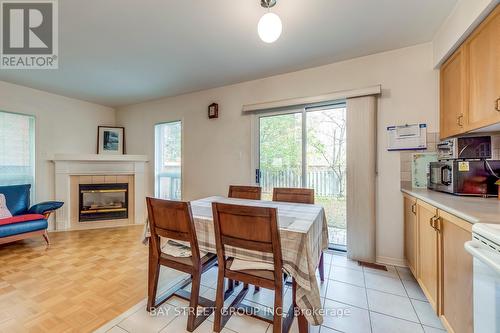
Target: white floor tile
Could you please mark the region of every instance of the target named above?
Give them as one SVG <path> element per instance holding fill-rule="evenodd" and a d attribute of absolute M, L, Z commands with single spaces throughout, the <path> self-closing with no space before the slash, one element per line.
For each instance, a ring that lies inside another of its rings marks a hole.
<path fill-rule="evenodd" d="M 387 277 L 398 278 L 399 280 L 399 276 L 397 272 L 395 267 L 390 265 L 386 265 L 387 271 L 382 270 L 373 268 L 365 267 L 363 267 L 364 272 L 373 274 L 387 276 Z"/>
<path fill-rule="evenodd" d="M 363 333 L 370 332 L 370 321 L 368 311 L 360 308 L 328 300 L 325 300 L 325 310 L 332 313 L 324 317 L 323 326 L 343 332 L 348 333 Z M 320 332 L 324 332 L 322 327 Z"/>
<path fill-rule="evenodd" d="M 409 268 L 405 267 L 396 267 L 396 269 L 398 273 L 401 280 L 406 280 L 416 282 L 415 278 L 411 272 Z"/>
<path fill-rule="evenodd" d="M 131 333 L 149 333 L 147 332 L 155 333 L 159 332 L 163 328 L 167 326 L 175 318 L 177 313 L 173 307 L 169 305 L 164 305 L 156 310 L 156 315 L 151 314 L 147 312 L 145 308 L 139 310 L 118 324 L 119 327 Z"/>
<path fill-rule="evenodd" d="M 428 301 L 425 295 L 420 287 L 417 282 L 415 282 L 407 280 L 402 280 L 402 282 L 404 286 L 409 297 L 415 299 L 424 301 Z"/>
<path fill-rule="evenodd" d="M 187 324 L 187 315 L 181 315 L 175 319 L 159 332 L 162 333 L 190 333 L 186 330 Z M 192 333 L 213 333 L 213 323 L 207 320 L 206 320 Z M 224 328 L 220 333 L 235 333 L 225 328 Z"/>
<path fill-rule="evenodd" d="M 446 333 L 446 331 L 444 330 L 439 329 L 423 325 L 424 331 L 426 333 Z"/>
<path fill-rule="evenodd" d="M 328 283 L 326 298 L 332 300 L 360 307 L 367 309 L 367 301 L 365 288 L 360 287 L 345 283 L 331 280 Z"/>
<path fill-rule="evenodd" d="M 333 266 L 330 272 L 329 278 L 333 280 L 352 284 L 363 287 L 365 287 L 365 282 L 364 277 L 362 271 L 349 268 L 340 266 Z"/>
<path fill-rule="evenodd" d="M 355 261 L 353 261 L 344 256 L 338 255 L 334 255 L 332 258 L 332 265 L 335 266 L 345 267 L 357 270 L 362 270 L 363 268 Z"/>
<path fill-rule="evenodd" d="M 423 329 L 421 325 L 416 323 L 380 314 L 371 311 L 370 316 L 371 314 L 372 333 L 424 333 Z"/>
<path fill-rule="evenodd" d="M 368 288 L 395 294 L 402 296 L 406 296 L 406 292 L 400 279 L 387 276 L 379 275 L 365 272 L 365 277 L 366 287 Z"/>
<path fill-rule="evenodd" d="M 325 297 L 326 295 L 328 282 L 328 278 L 326 278 L 324 282 L 322 282 L 318 279 L 317 278 L 319 290 L 320 291 L 320 295 L 321 297 Z"/>
<path fill-rule="evenodd" d="M 270 325 L 266 322 L 249 316 L 244 315 L 240 315 L 234 314 L 227 322 L 225 327 L 229 329 L 237 332 L 246 333 L 265 333 Z"/>
<path fill-rule="evenodd" d="M 417 316 L 409 299 L 409 298 L 381 292 L 375 290 L 367 289 L 369 309 L 373 311 L 388 315 L 407 320 L 413 321 L 419 323 Z"/>
<path fill-rule="evenodd" d="M 105 332 L 108 333 L 128 333 L 127 331 L 123 329 L 118 326 L 114 326 L 114 327 L 107 331 Z"/>
<path fill-rule="evenodd" d="M 214 267 L 202 274 L 201 283 L 201 285 L 203 285 L 210 288 L 216 288 L 217 282 L 218 271 L 218 267 Z"/>
<path fill-rule="evenodd" d="M 442 325 L 440 320 L 435 313 L 433 309 L 429 303 L 417 300 L 411 300 L 419 318 L 421 323 L 428 326 L 441 329 L 445 328 Z"/>
<path fill-rule="evenodd" d="M 320 333 L 343 333 L 343 332 L 329 328 L 325 326 L 321 326 L 320 329 Z"/>
<path fill-rule="evenodd" d="M 297 319 L 294 319 L 294 320 L 290 329 L 289 333 L 299 333 L 298 328 L 298 324 Z M 309 325 L 309 333 L 319 333 L 320 331 L 320 326 L 315 326 Z M 273 327 L 271 324 L 267 331 L 267 333 L 272 333 Z M 325 330 L 321 329 L 325 332 L 329 332 L 326 330 Z M 333 333 L 336 333 L 334 330 Z"/>

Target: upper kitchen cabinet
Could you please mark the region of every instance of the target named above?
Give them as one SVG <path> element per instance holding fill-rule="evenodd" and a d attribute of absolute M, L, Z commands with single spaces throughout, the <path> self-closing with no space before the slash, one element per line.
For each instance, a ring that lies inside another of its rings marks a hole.
<path fill-rule="evenodd" d="M 500 6 L 497 7 L 466 41 L 465 45 L 467 64 L 467 76 L 469 91 L 468 102 L 467 125 L 467 130 L 472 130 L 500 122 L 500 16 Z"/>
<path fill-rule="evenodd" d="M 443 65 L 440 74 L 440 106 L 441 110 L 440 115 L 440 134 L 442 138 L 453 136 L 464 132 L 464 118 L 466 111 L 466 64 L 464 50 L 461 46 Z"/>
<path fill-rule="evenodd" d="M 465 41 L 450 57 L 442 66 L 440 70 L 440 134 L 442 139 L 472 131 L 495 124 L 500 123 L 500 6 L 497 6 L 493 12 L 483 21 Z"/>

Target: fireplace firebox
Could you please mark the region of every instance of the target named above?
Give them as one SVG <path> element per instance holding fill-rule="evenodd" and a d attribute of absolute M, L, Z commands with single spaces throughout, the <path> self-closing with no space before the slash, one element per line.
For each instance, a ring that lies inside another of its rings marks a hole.
<path fill-rule="evenodd" d="M 128 219 L 128 183 L 118 183 L 116 184 L 79 184 L 79 221 L 83 222 L 119 219 Z"/>

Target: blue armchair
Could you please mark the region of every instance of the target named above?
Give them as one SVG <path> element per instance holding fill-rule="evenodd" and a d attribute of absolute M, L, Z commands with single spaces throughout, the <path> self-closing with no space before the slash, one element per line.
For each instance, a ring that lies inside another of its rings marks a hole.
<path fill-rule="evenodd" d="M 5 195 L 6 203 L 9 210 L 13 216 L 10 218 L 0 219 L 0 244 L 7 243 L 40 235 L 42 235 L 47 243 L 48 246 L 50 244 L 47 232 L 48 223 L 47 221 L 50 215 L 56 210 L 61 207 L 65 203 L 56 201 L 43 202 L 30 207 L 30 194 L 31 184 L 22 185 L 0 186 L 0 193 Z"/>

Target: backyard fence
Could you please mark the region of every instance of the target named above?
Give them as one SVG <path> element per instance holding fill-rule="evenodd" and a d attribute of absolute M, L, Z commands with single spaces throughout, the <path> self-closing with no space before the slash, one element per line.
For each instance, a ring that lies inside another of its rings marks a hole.
<path fill-rule="evenodd" d="M 342 189 L 345 189 L 345 178 L 342 182 L 333 170 L 309 170 L 307 173 L 307 188 L 314 188 L 316 196 L 325 197 L 340 196 L 344 194 Z M 264 193 L 270 193 L 274 187 L 302 187 L 302 175 L 300 171 L 292 170 L 293 169 L 276 171 L 270 170 L 261 170 L 261 175 L 260 184 Z"/>

